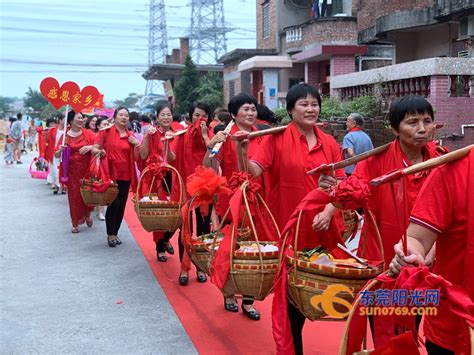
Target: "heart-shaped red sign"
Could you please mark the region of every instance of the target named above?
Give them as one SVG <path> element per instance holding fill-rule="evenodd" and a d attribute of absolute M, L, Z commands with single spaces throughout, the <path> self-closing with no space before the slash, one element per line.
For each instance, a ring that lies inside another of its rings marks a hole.
<path fill-rule="evenodd" d="M 71 81 L 66 82 L 60 86 L 58 82 L 55 78 L 49 77 L 43 80 L 40 85 L 40 90 L 43 96 L 57 109 L 65 105 L 70 105 L 77 112 L 78 112 L 87 107 L 94 105 L 100 99 L 100 92 L 93 86 L 87 86 L 81 90 L 77 84 Z"/>
<path fill-rule="evenodd" d="M 43 96 L 46 100 L 52 104 L 55 109 L 58 109 L 64 104 L 59 101 L 59 96 L 60 86 L 58 82 L 55 78 L 49 77 L 43 80 L 40 85 L 40 90 Z"/>

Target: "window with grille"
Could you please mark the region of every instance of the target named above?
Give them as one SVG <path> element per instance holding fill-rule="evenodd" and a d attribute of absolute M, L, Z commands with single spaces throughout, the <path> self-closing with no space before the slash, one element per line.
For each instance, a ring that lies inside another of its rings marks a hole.
<path fill-rule="evenodd" d="M 263 23 L 262 26 L 262 34 L 263 38 L 265 38 L 269 37 L 270 32 L 269 3 L 270 2 L 267 2 L 262 5 L 262 19 Z"/>
<path fill-rule="evenodd" d="M 235 80 L 230 80 L 229 83 L 229 99 L 235 96 Z"/>

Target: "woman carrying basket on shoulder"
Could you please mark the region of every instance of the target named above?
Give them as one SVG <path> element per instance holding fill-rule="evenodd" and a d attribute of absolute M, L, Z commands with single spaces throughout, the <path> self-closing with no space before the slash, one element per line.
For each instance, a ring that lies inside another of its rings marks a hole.
<path fill-rule="evenodd" d="M 68 199 L 72 226 L 71 233 L 79 233 L 79 225 L 86 223 L 89 228 L 93 223 L 91 216 L 92 208 L 84 203 L 80 193 L 80 181 L 83 177 L 89 166 L 95 137 L 93 133 L 84 128 L 85 119 L 82 113 L 73 111 L 68 111 L 67 122 L 70 127 L 66 132 L 65 145 L 70 148 L 69 163 L 67 173 L 67 179 L 66 184 L 68 191 Z M 60 159 L 64 146 L 59 145 L 55 151 L 55 157 Z M 63 142 L 63 136 L 61 136 L 57 142 Z"/>
<path fill-rule="evenodd" d="M 392 129 L 397 137 L 385 151 L 358 163 L 352 175 L 358 178 L 367 181 L 397 169 L 401 169 L 439 155 L 434 144 L 431 140 L 435 129 L 433 108 L 429 102 L 420 96 L 412 95 L 403 97 L 392 104 L 389 113 L 389 118 Z M 383 241 L 383 258 L 378 246 L 376 232 L 371 227 L 367 231 L 365 251 L 359 255 L 370 260 L 385 260 L 386 270 L 394 255 L 393 247 L 401 238 L 406 228 L 409 216 L 421 188 L 429 175 L 429 170 L 415 175 L 410 175 L 394 183 L 370 187 L 371 196 L 369 205 L 373 213 Z M 395 334 L 395 322 L 393 317 L 381 316 L 374 316 L 373 321 L 375 344 L 377 348 L 385 345 Z M 321 175 L 319 186 L 323 188 L 334 186 L 337 182 L 334 178 L 326 175 Z M 433 253 L 430 253 L 427 257 L 426 263 L 431 265 Z M 362 235 L 366 232 L 364 228 Z"/>
<path fill-rule="evenodd" d="M 114 124 L 107 129 L 99 132 L 95 139 L 93 154 L 102 157 L 107 156 L 111 179 L 118 184 L 118 194 L 115 200 L 108 207 L 106 213 L 106 219 L 107 241 L 110 248 L 122 244 L 117 235 L 122 222 L 129 191 L 132 185 L 132 192 L 137 184 L 137 179 L 134 161 L 138 158 L 139 144 L 137 140 L 127 128 L 129 120 L 129 112 L 127 108 L 123 107 L 119 107 L 113 112 Z"/>
<path fill-rule="evenodd" d="M 406 233 L 407 239 L 407 251 L 405 255 L 401 242 L 394 246 L 395 256 L 390 264 L 390 271 L 397 276 L 404 266 L 412 267 L 426 265 L 427 256 L 437 242 L 436 259 L 432 272 L 443 277 L 451 284 L 441 292 L 436 315 L 426 315 L 424 323 L 425 344 L 428 355 L 441 354 L 469 354 L 474 352 L 474 343 L 469 344 L 469 332 L 465 321 L 461 318 L 459 311 L 455 314 L 448 303 L 455 298 L 467 309 L 474 309 L 474 279 L 472 275 L 474 268 L 474 228 L 472 220 L 474 213 L 474 148 L 465 157 L 433 170 L 420 192 L 413 209 L 410 214 L 409 223 Z M 471 310 L 470 317 L 471 321 L 470 328 L 474 327 L 474 315 Z"/>
<path fill-rule="evenodd" d="M 171 125 L 173 118 L 172 109 L 170 105 L 165 103 L 158 106 L 157 109 L 157 117 L 158 127 L 150 126 L 145 135 L 140 148 L 140 157 L 143 162 L 143 166 L 146 167 L 151 160 L 162 162 L 166 160 L 168 163 L 172 158 L 169 148 L 167 157 L 164 157 L 164 144 L 162 140 L 168 132 L 173 132 Z M 170 242 L 170 240 L 173 235 L 174 231 L 169 231 L 167 232 L 153 232 L 153 239 L 156 246 L 157 260 L 161 262 L 167 262 L 165 251 L 172 255 L 174 254 L 174 249 Z M 167 191 L 171 192 L 172 182 L 172 174 L 168 171 L 164 177 L 165 181 L 163 184 L 163 191 Z"/>
<path fill-rule="evenodd" d="M 317 187 L 318 177 L 307 175 L 307 171 L 324 163 L 333 163 L 341 160 L 341 150 L 334 138 L 324 133 L 316 126 L 319 116 L 321 105 L 321 98 L 317 88 L 304 83 L 293 86 L 286 95 L 287 109 L 292 121 L 283 132 L 266 136 L 261 143 L 255 155 L 248 161 L 248 140 L 244 140 L 237 144 L 237 150 L 248 167 L 249 173 L 256 177 L 268 171 L 270 179 L 270 192 L 267 203 L 280 229 L 283 230 L 291 214 L 301 200 L 311 191 Z M 304 238 L 300 238 L 298 249 L 313 248 L 319 236 L 330 228 L 337 228 L 333 216 L 336 208 L 328 203 L 323 211 L 315 215 L 303 216 L 300 233 Z M 302 332 L 305 316 L 288 301 L 288 312 L 293 338 L 294 349 L 297 354 L 302 354 Z M 341 178 L 346 176 L 343 170 L 336 170 L 336 176 Z"/>
<path fill-rule="evenodd" d="M 233 173 L 239 171 L 238 162 L 238 157 L 235 142 L 227 137 L 239 131 L 253 132 L 256 131 L 255 124 L 257 117 L 257 102 L 254 97 L 244 93 L 240 93 L 229 100 L 228 109 L 235 122 L 229 133 L 222 131 L 218 132 L 212 139 L 209 146 L 209 149 L 204 158 L 203 165 L 209 167 L 211 166 L 217 170 L 217 164 L 222 169 L 222 176 L 226 177 L 228 182 Z M 260 320 L 260 314 L 253 306 L 254 298 L 243 295 L 242 308 L 243 312 L 252 320 Z M 230 196 L 221 196 L 218 201 L 216 207 L 217 213 L 221 219 L 229 208 Z M 238 312 L 238 304 L 235 295 L 224 295 L 224 309 L 231 312 Z M 257 151 L 262 138 L 258 137 L 249 143 L 249 154 L 252 155 Z M 210 152 L 215 145 L 222 142 L 223 144 L 213 163 L 210 157 Z M 275 230 L 275 236 L 278 236 Z M 260 185 L 263 182 L 259 181 Z"/>
<path fill-rule="evenodd" d="M 211 112 L 210 106 L 205 103 L 197 102 L 192 105 L 189 114 L 189 118 L 192 124 L 187 127 L 186 133 L 175 137 L 171 145 L 171 161 L 176 160 L 176 168 L 185 182 L 189 176 L 195 172 L 196 167 L 201 166 L 205 153 L 207 152 L 210 141 L 207 125 Z M 198 207 L 195 211 L 196 217 L 196 226 L 192 226 L 196 231 L 197 235 L 207 234 L 210 233 L 210 227 L 211 205 L 208 212 L 204 217 Z M 188 266 L 182 264 L 182 269 L 179 278 L 179 284 L 183 286 L 187 285 L 189 280 L 189 273 Z M 203 283 L 207 281 L 207 275 L 201 270 L 197 270 L 197 281 Z M 183 260 L 184 250 L 184 246 L 182 242 L 182 237 L 181 233 L 178 240 L 179 246 L 179 252 L 180 260 Z M 173 183 L 173 194 L 177 194 L 179 187 L 179 183 Z"/>

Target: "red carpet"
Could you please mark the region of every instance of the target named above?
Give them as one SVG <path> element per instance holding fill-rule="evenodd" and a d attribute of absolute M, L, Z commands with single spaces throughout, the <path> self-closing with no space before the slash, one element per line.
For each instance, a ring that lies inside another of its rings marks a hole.
<path fill-rule="evenodd" d="M 127 203 L 125 219 L 130 229 L 169 301 L 200 354 L 275 354 L 275 346 L 271 331 L 271 295 L 263 302 L 255 302 L 255 306 L 261 313 L 261 321 L 253 321 L 245 317 L 242 312 L 236 313 L 231 313 L 224 310 L 222 293 L 209 281 L 204 284 L 197 283 L 194 270 L 190 272 L 190 283 L 185 287 L 178 285 L 179 265 L 177 239 L 171 241 L 176 251 L 175 255 L 168 257 L 167 263 L 159 263 L 156 259 L 155 246 L 151 235 L 142 228 L 131 203 Z M 306 354 L 337 354 L 341 337 L 343 332 L 344 322 L 306 322 L 303 339 Z"/>

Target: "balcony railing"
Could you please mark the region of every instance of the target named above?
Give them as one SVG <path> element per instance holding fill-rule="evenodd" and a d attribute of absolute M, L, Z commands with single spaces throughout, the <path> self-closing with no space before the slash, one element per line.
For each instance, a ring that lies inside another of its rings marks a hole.
<path fill-rule="evenodd" d="M 285 30 L 285 37 L 286 43 L 287 43 L 304 40 L 303 39 L 303 28 L 302 26 L 298 26 L 296 27 L 292 27 Z"/>
<path fill-rule="evenodd" d="M 474 97 L 474 93 L 471 87 L 472 78 L 474 73 L 474 59 L 470 58 L 433 58 L 399 64 L 345 75 L 337 76 L 331 78 L 331 89 L 339 91 L 339 96 L 344 99 L 348 99 L 360 96 L 371 95 L 379 95 L 385 98 L 402 96 L 412 94 L 429 97 L 431 93 L 431 78 L 434 76 L 441 76 L 448 77 L 447 97 Z"/>

